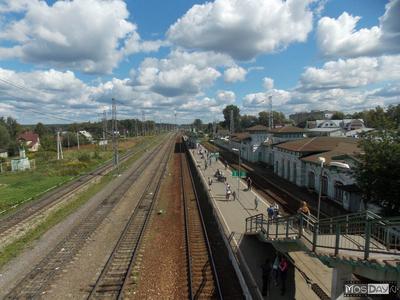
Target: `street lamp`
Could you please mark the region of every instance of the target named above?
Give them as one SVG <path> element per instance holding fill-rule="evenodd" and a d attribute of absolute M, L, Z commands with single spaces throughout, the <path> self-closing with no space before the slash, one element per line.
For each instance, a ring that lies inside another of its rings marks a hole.
<path fill-rule="evenodd" d="M 239 201 L 240 185 L 240 171 L 241 167 L 240 169 L 241 159 L 241 153 L 242 143 L 240 143 L 240 147 L 239 149 L 235 148 L 232 148 L 233 151 L 238 152 L 238 164 L 239 162 L 238 171 L 238 181 L 237 192 L 238 190 L 237 194 L 237 198 Z"/>
<path fill-rule="evenodd" d="M 317 214 L 317 222 L 319 223 L 320 216 L 320 208 L 322 193 L 322 179 L 324 164 L 326 160 L 324 157 L 318 157 L 318 161 L 320 162 L 321 172 L 320 170 L 319 187 L 318 203 Z M 318 227 L 319 225 L 318 223 Z"/>

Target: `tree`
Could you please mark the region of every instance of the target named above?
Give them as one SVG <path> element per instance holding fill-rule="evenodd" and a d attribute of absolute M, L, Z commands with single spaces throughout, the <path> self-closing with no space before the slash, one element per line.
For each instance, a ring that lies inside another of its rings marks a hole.
<path fill-rule="evenodd" d="M 281 112 L 273 111 L 273 119 L 274 125 L 282 125 L 288 123 L 290 123 L 290 121 L 286 119 L 285 115 Z M 260 124 L 268 127 L 269 125 L 269 112 L 267 111 L 261 111 L 260 113 L 259 111 L 258 123 Z"/>
<path fill-rule="evenodd" d="M 331 118 L 333 120 L 343 120 L 345 118 L 345 114 L 342 112 L 338 111 L 334 113 Z"/>
<path fill-rule="evenodd" d="M 202 127 L 203 123 L 201 119 L 195 119 L 193 123 L 193 125 L 196 130 L 197 131 L 201 131 L 202 129 Z"/>
<path fill-rule="evenodd" d="M 228 105 L 223 109 L 224 123 L 225 126 L 228 130 L 230 127 L 230 116 L 232 110 L 233 112 L 234 126 L 234 130 L 237 131 L 240 127 L 240 109 L 235 105 Z"/>
<path fill-rule="evenodd" d="M 257 117 L 250 115 L 242 115 L 240 119 L 240 127 L 244 129 L 245 129 L 252 126 L 256 125 L 258 120 Z"/>
<path fill-rule="evenodd" d="M 383 205 L 385 214 L 390 215 L 398 215 L 400 211 L 400 131 L 385 131 L 369 134 L 361 140 L 360 145 L 364 153 L 359 156 L 360 161 L 355 171 L 355 177 L 360 188 L 361 188 L 364 200 L 368 202 L 378 203 Z"/>
<path fill-rule="evenodd" d="M 1 149 L 5 149 L 7 150 L 9 146 L 10 141 L 10 137 L 9 133 L 7 129 L 4 125 L 0 124 L 0 147 Z"/>
<path fill-rule="evenodd" d="M 46 133 L 47 135 L 48 131 L 46 127 L 40 122 L 35 126 L 34 132 L 38 134 L 41 139 Z"/>
<path fill-rule="evenodd" d="M 387 115 L 390 120 L 391 120 L 395 127 L 395 128 L 399 129 L 400 127 L 400 104 L 396 104 L 398 105 L 390 105 L 387 110 Z"/>

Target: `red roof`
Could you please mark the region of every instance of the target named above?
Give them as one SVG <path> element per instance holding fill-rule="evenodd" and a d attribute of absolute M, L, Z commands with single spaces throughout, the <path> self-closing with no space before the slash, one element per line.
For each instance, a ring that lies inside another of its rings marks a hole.
<path fill-rule="evenodd" d="M 286 142 L 278 145 L 275 147 L 291 151 L 302 152 L 323 152 L 330 151 L 337 147 L 341 143 L 349 143 L 358 144 L 356 139 L 341 137 L 316 137 L 312 138 L 306 138 L 298 140 Z"/>
<path fill-rule="evenodd" d="M 37 143 L 39 139 L 39 135 L 33 132 L 29 131 L 23 133 L 18 136 L 18 140 L 23 140 L 27 142 L 30 141 L 31 143 L 31 145 L 33 145 Z"/>

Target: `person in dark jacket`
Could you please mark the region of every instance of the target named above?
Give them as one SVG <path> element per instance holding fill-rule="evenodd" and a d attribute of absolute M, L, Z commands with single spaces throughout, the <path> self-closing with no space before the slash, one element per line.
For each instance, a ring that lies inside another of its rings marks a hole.
<path fill-rule="evenodd" d="M 262 266 L 261 264 L 262 274 L 262 282 L 263 280 L 262 294 L 263 296 L 267 296 L 268 295 L 270 282 L 271 274 L 272 269 L 271 264 L 269 259 L 266 259 L 265 263 Z"/>

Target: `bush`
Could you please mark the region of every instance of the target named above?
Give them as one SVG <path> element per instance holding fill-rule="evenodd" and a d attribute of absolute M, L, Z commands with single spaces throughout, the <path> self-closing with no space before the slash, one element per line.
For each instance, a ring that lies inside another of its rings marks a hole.
<path fill-rule="evenodd" d="M 78 160 L 81 162 L 89 162 L 91 159 L 90 154 L 86 153 L 83 153 L 78 156 Z"/>
<path fill-rule="evenodd" d="M 101 159 L 102 158 L 99 152 L 96 150 L 93 155 L 93 158 L 96 159 Z"/>
<path fill-rule="evenodd" d="M 60 175 L 65 176 L 75 176 L 79 174 L 86 168 L 87 168 L 87 164 L 83 162 L 79 161 L 70 161 L 72 162 L 67 162 L 61 165 L 59 171 Z"/>

